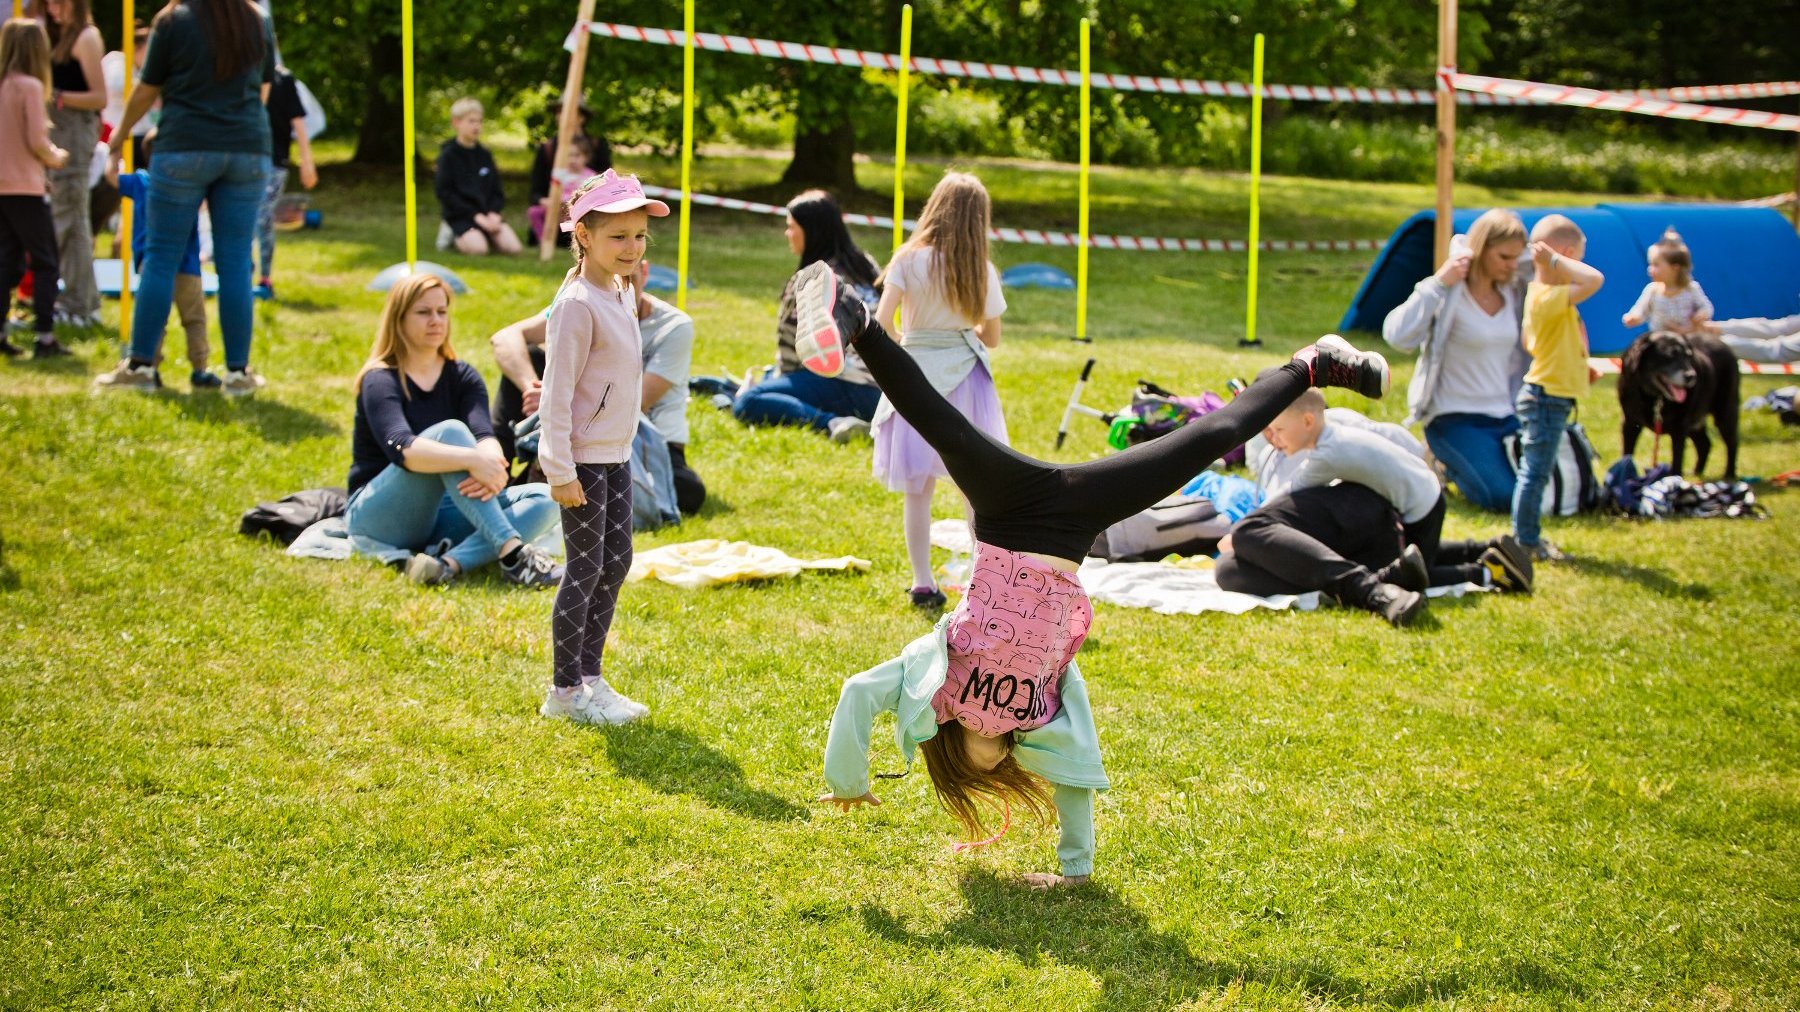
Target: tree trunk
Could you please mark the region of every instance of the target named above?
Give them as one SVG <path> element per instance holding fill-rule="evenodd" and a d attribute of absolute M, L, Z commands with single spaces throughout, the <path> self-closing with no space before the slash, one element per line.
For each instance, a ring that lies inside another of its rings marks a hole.
<path fill-rule="evenodd" d="M 782 177 L 782 184 L 797 186 L 814 186 L 828 189 L 840 195 L 851 193 L 857 189 L 854 171 L 855 133 L 853 124 L 847 116 L 834 124 L 796 132 L 793 158 Z"/>
<path fill-rule="evenodd" d="M 398 33 L 383 33 L 373 37 L 368 44 L 369 66 L 364 109 L 352 162 L 366 165 L 399 165 L 403 163 L 405 148 L 403 109 L 400 94 L 402 86 L 402 53 Z"/>

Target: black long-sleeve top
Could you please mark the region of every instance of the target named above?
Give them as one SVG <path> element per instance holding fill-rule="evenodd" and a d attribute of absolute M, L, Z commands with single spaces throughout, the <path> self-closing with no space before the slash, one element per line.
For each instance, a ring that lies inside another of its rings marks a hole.
<path fill-rule="evenodd" d="M 490 152 L 479 143 L 465 148 L 453 138 L 443 143 L 436 162 L 435 187 L 441 207 L 442 217 L 458 236 L 473 227 L 475 214 L 497 212 L 503 209 L 504 199 L 498 168 Z"/>
<path fill-rule="evenodd" d="M 468 363 L 460 360 L 446 362 L 438 381 L 429 391 L 423 390 L 395 369 L 374 369 L 363 375 L 353 423 L 352 461 L 347 480 L 347 493 L 352 496 L 391 464 L 404 467 L 404 452 L 418 437 L 419 433 L 450 418 L 464 422 L 478 441 L 494 437 L 486 387 L 479 373 Z"/>

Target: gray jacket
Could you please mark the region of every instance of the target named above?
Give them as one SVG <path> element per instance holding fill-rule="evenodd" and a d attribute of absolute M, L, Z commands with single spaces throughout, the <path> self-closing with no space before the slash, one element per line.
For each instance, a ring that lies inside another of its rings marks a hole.
<path fill-rule="evenodd" d="M 1384 320 L 1383 339 L 1400 351 L 1419 351 L 1419 356 L 1408 391 L 1406 424 L 1427 425 L 1437 414 L 1434 401 L 1443 363 L 1442 356 L 1454 315 L 1445 307 L 1455 286 L 1446 286 L 1433 274 L 1420 281 L 1408 299 L 1390 312 Z M 1530 364 L 1530 357 L 1521 344 L 1514 349 L 1509 396 L 1516 397 Z M 1507 286 L 1514 289 L 1514 306 L 1522 321 L 1525 288 L 1531 276 L 1530 261 L 1523 261 Z M 1466 251 L 1466 240 L 1459 234 L 1451 244 L 1454 253 L 1460 242 Z"/>

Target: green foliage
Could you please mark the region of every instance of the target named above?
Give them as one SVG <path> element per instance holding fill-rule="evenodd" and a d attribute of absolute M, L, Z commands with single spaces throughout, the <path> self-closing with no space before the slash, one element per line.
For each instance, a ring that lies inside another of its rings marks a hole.
<path fill-rule="evenodd" d="M 77 359 L 0 365 L 0 523 L 0 910 L 0 1005 L 7 1008 L 1212 1009 L 1786 1009 L 1799 1005 L 1800 714 L 1792 670 L 1796 493 L 1770 493 L 1775 520 L 1635 524 L 1598 518 L 1549 521 L 1575 562 L 1545 569 L 1537 596 L 1435 601 L 1426 626 L 1399 632 L 1358 611 L 1172 617 L 1102 605 L 1082 654 L 1114 789 L 1098 799 L 1099 867 L 1089 887 L 1044 897 L 1015 878 L 1054 865 L 1055 828 L 1023 822 L 998 846 L 962 856 L 921 772 L 877 787 L 886 805 L 846 817 L 809 805 L 840 681 L 929 628 L 907 605 L 898 500 L 869 479 L 867 444 L 839 447 L 803 430 L 750 430 L 697 403 L 689 454 L 714 496 L 701 517 L 636 540 L 640 549 L 701 537 L 754 540 L 806 556 L 861 555 L 873 569 L 698 592 L 634 583 L 622 595 L 607 675 L 655 708 L 646 725 L 612 730 L 552 726 L 533 715 L 548 673 L 550 595 L 511 592 L 489 574 L 426 591 L 373 564 L 303 561 L 232 533 L 238 513 L 261 498 L 343 480 L 355 374 L 382 299 L 362 285 L 400 254 L 399 175 L 343 170 L 343 145 L 326 145 L 320 231 L 282 234 L 276 302 L 259 304 L 255 360 L 272 385 L 252 402 L 188 395 L 171 346 L 166 395 L 93 398 L 87 384 L 115 353 L 111 335 L 79 340 Z M 1239 351 L 1242 257 L 1096 253 L 1092 347 L 1069 343 L 1070 293 L 1013 291 L 995 374 L 1015 442 L 1026 452 L 1076 461 L 1102 452 L 1103 427 L 1081 419 L 1064 451 L 1051 448 L 1065 397 L 1087 356 L 1099 358 L 1086 403 L 1121 405 L 1138 375 L 1190 392 L 1267 367 L 1335 321 L 1368 261 L 1366 253 L 1264 256 L 1265 351 Z M 736 373 L 771 356 L 776 293 L 793 262 L 776 220 L 700 210 L 693 221 L 697 371 Z M 1094 173 L 1096 227 L 1124 233 L 1243 235 L 1242 178 L 1104 167 Z M 1268 236 L 1369 235 L 1429 201 L 1426 186 L 1269 178 L 1264 189 Z M 474 286 L 454 307 L 458 350 L 493 380 L 486 334 L 543 306 L 567 263 L 473 259 L 437 254 Z M 1070 167 L 981 162 L 1000 220 L 1032 227 L 1073 215 Z M 1793 436 L 1768 414 L 1745 414 L 1745 471 L 1792 467 Z M 768 190 L 780 164 L 721 156 L 697 166 L 707 189 Z M 1604 383 L 1581 409 L 1604 450 L 1618 414 Z M 1486 537 L 1505 523 L 1454 504 L 1449 535 Z M 1002 266 L 1032 258 L 1073 269 L 1073 250 L 996 246 Z M 1368 410 L 1396 420 L 1410 364 L 1398 358 L 1394 395 Z M 670 162 L 626 155 L 626 167 L 665 182 Z M 921 159 L 907 177 L 917 195 L 941 167 Z M 859 164 L 864 187 L 885 186 L 891 165 Z M 659 222 L 657 257 L 674 258 L 674 225 Z M 1562 192 L 1508 194 L 1520 203 L 1569 203 Z M 894 768 L 885 722 L 873 762 Z M 937 514 L 962 515 L 946 488 Z"/>

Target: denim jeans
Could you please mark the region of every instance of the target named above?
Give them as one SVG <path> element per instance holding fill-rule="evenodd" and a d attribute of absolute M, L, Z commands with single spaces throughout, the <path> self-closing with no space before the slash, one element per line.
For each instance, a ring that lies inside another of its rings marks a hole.
<path fill-rule="evenodd" d="M 1575 399 L 1547 395 L 1540 384 L 1527 384 L 1521 390 L 1516 401 L 1517 416 L 1520 422 L 1520 468 L 1512 505 L 1512 525 L 1514 537 L 1522 546 L 1535 547 L 1540 543 L 1541 534 L 1540 525 L 1544 491 L 1554 472 L 1556 460 L 1570 416 L 1576 405 Z"/>
<path fill-rule="evenodd" d="M 1511 508 L 1515 483 L 1514 469 L 1505 451 L 1503 439 L 1519 430 L 1518 417 L 1498 418 L 1484 415 L 1459 413 L 1437 416 L 1425 428 L 1426 441 L 1432 453 L 1445 467 L 1449 478 L 1467 500 L 1483 510 L 1502 512 Z"/>
<path fill-rule="evenodd" d="M 882 395 L 874 384 L 863 384 L 822 377 L 805 370 L 798 370 L 771 378 L 741 391 L 732 408 L 734 416 L 748 425 L 806 425 L 823 432 L 834 417 L 851 416 L 870 421 Z"/>
<path fill-rule="evenodd" d="M 271 167 L 266 179 L 262 202 L 259 209 L 256 236 L 260 267 L 260 277 L 272 279 L 272 268 L 276 239 L 274 223 L 276 207 L 282 197 L 288 175 L 287 167 Z"/>
<path fill-rule="evenodd" d="M 543 483 L 510 486 L 486 502 L 462 495 L 456 488 L 467 475 L 466 471 L 432 474 L 413 472 L 391 464 L 352 497 L 346 509 L 346 525 L 350 535 L 417 552 L 447 540 L 454 545 L 443 557 L 455 561 L 465 574 L 496 561 L 499 547 L 513 536 L 530 542 L 552 529 L 560 511 Z M 418 436 L 450 445 L 472 447 L 477 442 L 464 422 L 449 420 L 428 428 Z"/>
<path fill-rule="evenodd" d="M 131 324 L 131 357 L 145 361 L 156 361 L 172 304 L 175 276 L 203 201 L 208 205 L 214 241 L 214 260 L 219 278 L 218 313 L 227 369 L 243 369 L 249 362 L 253 319 L 251 245 L 271 163 L 266 154 L 202 151 L 157 152 L 151 162 L 142 275 Z"/>

